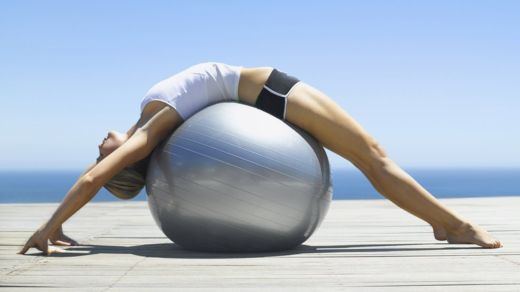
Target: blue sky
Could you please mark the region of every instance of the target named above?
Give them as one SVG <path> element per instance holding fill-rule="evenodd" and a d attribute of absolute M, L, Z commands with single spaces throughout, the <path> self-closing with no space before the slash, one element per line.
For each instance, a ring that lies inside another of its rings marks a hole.
<path fill-rule="evenodd" d="M 81 169 L 96 158 L 98 143 L 109 129 L 124 131 L 138 118 L 140 99 L 153 84 L 193 64 L 209 60 L 244 66 L 273 66 L 296 76 L 331 96 L 384 146 L 390 157 L 404 167 L 520 167 L 519 111 L 520 107 L 520 1 L 211 1 L 0 1 L 0 154 L 0 169 Z M 332 165 L 336 168 L 351 167 L 349 163 L 331 154 Z"/>

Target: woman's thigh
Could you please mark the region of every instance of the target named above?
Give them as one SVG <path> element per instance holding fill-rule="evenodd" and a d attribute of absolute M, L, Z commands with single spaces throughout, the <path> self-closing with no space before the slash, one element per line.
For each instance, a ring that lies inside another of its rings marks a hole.
<path fill-rule="evenodd" d="M 365 168 L 365 164 L 374 159 L 386 156 L 385 152 L 378 144 L 348 113 L 322 92 L 303 82 L 298 82 L 287 97 L 286 120 L 291 123 L 305 130 L 315 137 L 324 146 L 350 161 L 360 168 Z M 259 94 L 273 69 L 269 67 L 262 67 L 258 68 L 242 68 L 239 86 L 240 101 L 246 104 L 254 105 Z"/>
<path fill-rule="evenodd" d="M 356 121 L 344 110 L 329 97 L 306 83 L 299 82 L 292 90 L 288 97 L 286 117 L 287 121 L 305 130 L 315 137 L 324 146 L 350 161 L 360 168 L 370 167 L 371 160 L 387 156 L 385 152 L 360 124 Z"/>

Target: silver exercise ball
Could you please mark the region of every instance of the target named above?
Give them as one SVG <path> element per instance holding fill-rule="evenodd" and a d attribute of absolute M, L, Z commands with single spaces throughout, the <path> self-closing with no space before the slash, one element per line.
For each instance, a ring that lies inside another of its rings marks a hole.
<path fill-rule="evenodd" d="M 147 177 L 148 204 L 156 223 L 173 242 L 188 250 L 219 252 L 251 252 L 284 250 L 296 247 L 310 237 L 322 221 L 328 210 L 332 195 L 331 178 L 328 159 L 324 150 L 316 140 L 303 131 L 253 107 L 237 103 L 227 102 L 210 106 L 195 114 L 181 125 L 172 135 L 156 148 L 150 160 Z"/>

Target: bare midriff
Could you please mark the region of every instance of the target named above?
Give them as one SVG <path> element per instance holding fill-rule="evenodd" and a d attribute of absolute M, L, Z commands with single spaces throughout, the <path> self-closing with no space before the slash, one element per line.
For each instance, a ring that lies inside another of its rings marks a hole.
<path fill-rule="evenodd" d="M 251 105 L 255 104 L 256 100 L 269 76 L 273 69 L 272 67 L 256 67 L 252 68 L 242 68 L 241 71 L 240 76 L 238 93 L 240 102 Z"/>

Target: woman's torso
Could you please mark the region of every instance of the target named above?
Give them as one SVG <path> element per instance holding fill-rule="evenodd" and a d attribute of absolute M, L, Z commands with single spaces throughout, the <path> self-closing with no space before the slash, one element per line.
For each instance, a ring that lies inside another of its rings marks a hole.
<path fill-rule="evenodd" d="M 153 115 L 166 106 L 171 106 L 178 111 L 188 109 L 188 116 L 197 110 L 215 103 L 225 101 L 236 101 L 251 105 L 255 103 L 256 99 L 273 68 L 269 67 L 261 67 L 247 68 L 227 65 L 220 63 L 203 63 L 191 67 L 164 80 L 153 86 L 144 97 L 141 104 L 141 118 L 146 120 Z M 183 104 L 171 104 L 170 100 L 175 98 L 182 99 Z M 187 118 L 181 114 L 182 119 Z M 185 108 L 178 108 L 179 105 Z"/>

